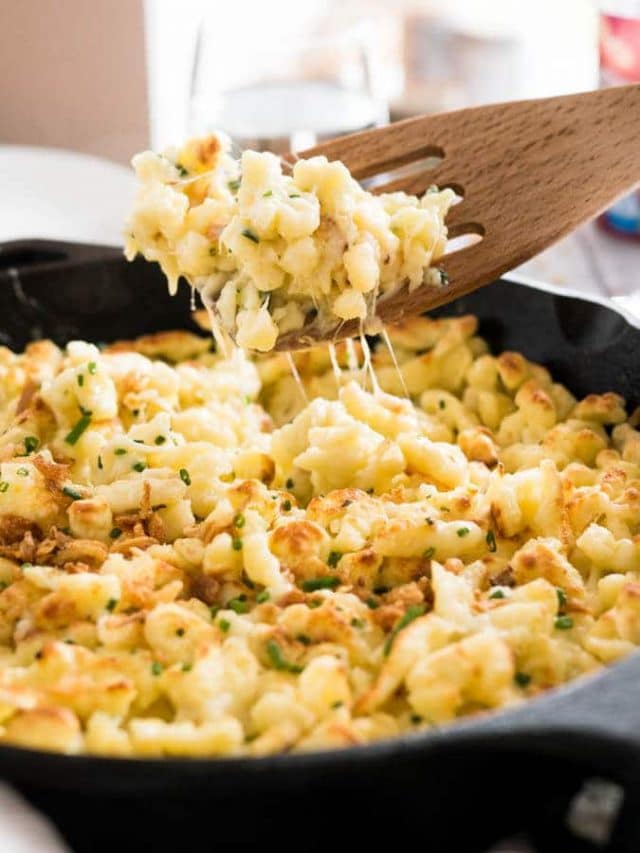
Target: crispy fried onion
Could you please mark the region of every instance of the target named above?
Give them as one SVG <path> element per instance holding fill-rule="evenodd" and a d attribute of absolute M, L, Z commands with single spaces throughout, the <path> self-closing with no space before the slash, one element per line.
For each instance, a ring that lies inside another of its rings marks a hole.
<path fill-rule="evenodd" d="M 89 571 L 98 569 L 107 557 L 108 547 L 98 540 L 86 539 L 75 539 L 52 526 L 46 537 L 36 523 L 19 516 L 6 514 L 0 517 L 0 556 L 22 562 L 28 562 L 63 567 L 68 571 Z"/>
<path fill-rule="evenodd" d="M 167 538 L 164 524 L 158 513 L 151 505 L 151 483 L 145 482 L 143 486 L 143 493 L 140 507 L 136 512 L 119 515 L 114 518 L 114 526 L 122 532 L 111 546 L 111 551 L 128 555 L 134 549 L 144 550 L 152 545 L 166 542 Z"/>

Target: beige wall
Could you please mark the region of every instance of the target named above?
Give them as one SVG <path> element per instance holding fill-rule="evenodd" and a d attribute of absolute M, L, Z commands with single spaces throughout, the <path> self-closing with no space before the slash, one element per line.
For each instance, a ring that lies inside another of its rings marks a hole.
<path fill-rule="evenodd" d="M 0 143 L 12 143 L 55 146 L 101 155 L 127 163 L 133 153 L 148 144 L 148 119 L 144 45 L 143 0 L 0 0 Z"/>

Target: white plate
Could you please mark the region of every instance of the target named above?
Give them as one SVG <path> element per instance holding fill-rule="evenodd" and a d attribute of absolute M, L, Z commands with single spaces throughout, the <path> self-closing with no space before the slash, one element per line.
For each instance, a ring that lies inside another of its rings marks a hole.
<path fill-rule="evenodd" d="M 132 198 L 134 183 L 133 172 L 126 167 L 98 157 L 57 149 L 26 146 L 0 145 L 0 241 L 28 238 L 46 238 L 121 246 L 124 220 Z"/>

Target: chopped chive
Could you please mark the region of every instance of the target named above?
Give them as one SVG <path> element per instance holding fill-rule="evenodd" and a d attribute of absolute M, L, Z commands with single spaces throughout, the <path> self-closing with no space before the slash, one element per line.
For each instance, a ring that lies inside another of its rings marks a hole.
<path fill-rule="evenodd" d="M 227 187 L 233 192 L 237 192 L 239 189 L 241 184 L 241 180 L 240 179 L 236 179 L 228 182 Z"/>
<path fill-rule="evenodd" d="M 568 630 L 572 628 L 574 624 L 573 620 L 571 616 L 566 615 L 557 617 L 554 623 L 555 628 L 559 630 Z"/>
<path fill-rule="evenodd" d="M 194 664 L 186 662 L 184 663 L 183 663 L 181 668 L 183 672 L 190 672 Z"/>
<path fill-rule="evenodd" d="M 113 612 L 118 604 L 118 600 L 114 598 L 110 598 L 106 604 L 106 608 L 109 612 Z"/>
<path fill-rule="evenodd" d="M 565 607 L 567 603 L 567 596 L 563 588 L 557 587 L 556 591 L 558 602 L 558 607 L 561 608 Z"/>
<path fill-rule="evenodd" d="M 233 525 L 237 528 L 242 528 L 245 526 L 246 522 L 245 516 L 241 513 L 237 513 L 233 520 Z"/>
<path fill-rule="evenodd" d="M 181 637 L 183 637 L 185 633 L 185 631 L 184 627 L 178 627 L 175 632 L 176 636 Z"/>
<path fill-rule="evenodd" d="M 289 198 L 293 199 L 294 198 L 299 198 L 302 196 L 298 193 L 291 193 L 293 194 L 289 194 Z"/>
<path fill-rule="evenodd" d="M 186 468 L 181 468 L 179 471 L 180 480 L 181 479 L 185 485 L 190 486 L 191 484 L 191 478 L 189 472 Z"/>
<path fill-rule="evenodd" d="M 84 385 L 84 375 L 82 374 L 78 374 L 77 377 L 77 383 L 80 388 Z"/>
<path fill-rule="evenodd" d="M 469 528 L 465 527 L 461 527 L 463 528 L 459 528 L 456 532 L 458 537 L 462 538 L 468 535 L 470 532 Z"/>
<path fill-rule="evenodd" d="M 444 410 L 446 407 L 446 402 L 444 399 L 440 399 L 438 405 L 440 410 Z"/>
<path fill-rule="evenodd" d="M 294 481 L 292 478 L 288 478 L 285 483 L 286 488 L 289 489 L 293 489 L 294 487 Z"/>
<path fill-rule="evenodd" d="M 516 672 L 514 678 L 515 683 L 519 686 L 524 688 L 524 687 L 528 686 L 531 681 L 531 677 L 529 674 L 522 672 Z"/>
<path fill-rule="evenodd" d="M 234 537 L 232 540 L 232 547 L 234 551 L 238 551 L 242 550 L 243 546 L 243 544 L 242 539 L 238 538 L 239 537 Z"/>
<path fill-rule="evenodd" d="M 292 508 L 292 504 L 290 500 L 286 499 L 282 504 L 282 507 L 285 512 L 289 512 Z"/>
<path fill-rule="evenodd" d="M 329 577 L 321 577 L 307 580 L 302 582 L 302 589 L 306 592 L 311 592 L 323 589 L 333 589 L 340 584 L 340 578 L 333 576 Z"/>
<path fill-rule="evenodd" d="M 506 597 L 505 594 L 502 589 L 498 588 L 496 588 L 488 595 L 489 599 L 503 599 Z"/>
<path fill-rule="evenodd" d="M 121 528 L 117 527 L 115 527 L 110 530 L 109 537 L 112 539 L 116 539 L 120 537 L 122 533 L 122 532 Z"/>
<path fill-rule="evenodd" d="M 334 589 L 340 585 L 340 578 L 332 577 L 328 577 L 324 578 L 312 578 L 306 581 L 302 581 L 302 589 L 306 592 L 314 592 L 319 589 Z"/>
<path fill-rule="evenodd" d="M 116 448 L 114 451 L 114 455 L 118 456 L 122 456 L 127 454 L 127 450 L 124 448 Z"/>
<path fill-rule="evenodd" d="M 311 609 L 315 609 L 320 607 L 322 604 L 322 600 L 320 599 L 314 599 L 308 602 L 307 601 L 307 606 Z"/>
<path fill-rule="evenodd" d="M 430 526 L 434 526 L 435 524 L 434 520 L 430 517 L 426 517 L 425 519 L 426 523 Z"/>
<path fill-rule="evenodd" d="M 397 634 L 410 624 L 410 623 L 424 614 L 426 610 L 426 605 L 410 605 L 407 609 L 405 613 L 398 623 L 393 629 L 387 638 L 384 645 L 384 657 L 388 656 L 391 650 L 394 641 Z"/>
<path fill-rule="evenodd" d="M 244 228 L 241 233 L 244 237 L 248 239 L 257 244 L 259 244 L 260 240 L 259 236 L 252 230 L 248 228 Z"/>
<path fill-rule="evenodd" d="M 350 623 L 352 627 L 360 629 L 365 627 L 365 620 L 356 618 L 352 618 Z"/>
<path fill-rule="evenodd" d="M 163 667 L 161 663 L 157 661 L 153 661 L 151 668 L 152 675 L 157 676 L 161 675 L 163 671 Z"/>
<path fill-rule="evenodd" d="M 228 620 L 224 619 L 220 619 L 217 624 L 221 631 L 225 633 L 229 631 L 231 624 Z"/>
<path fill-rule="evenodd" d="M 157 445 L 161 445 L 165 443 L 166 441 L 166 437 L 162 435 L 159 435 L 155 437 L 154 443 Z"/>
<path fill-rule="evenodd" d="M 275 640 L 269 640 L 266 646 L 266 650 L 271 663 L 275 669 L 292 673 L 298 673 L 302 672 L 302 667 L 296 664 L 290 663 L 284 659 L 281 648 Z"/>
<path fill-rule="evenodd" d="M 27 455 L 33 452 L 38 448 L 39 444 L 39 439 L 34 436 L 26 436 L 24 440 L 25 451 Z"/>
<path fill-rule="evenodd" d="M 83 495 L 79 492 L 71 487 L 67 486 L 62 488 L 62 493 L 73 500 L 79 500 L 83 498 Z"/>
<path fill-rule="evenodd" d="M 21 467 L 16 470 L 16 474 L 19 476 L 23 477 L 27 477 L 29 475 L 29 471 L 26 467 Z"/>
<path fill-rule="evenodd" d="M 329 554 L 327 560 L 327 564 L 332 568 L 336 568 L 342 556 L 342 553 L 338 551 L 332 550 Z"/>
<path fill-rule="evenodd" d="M 138 472 L 142 472 L 147 468 L 147 464 L 144 462 L 140 461 L 132 465 L 132 469 Z"/>
<path fill-rule="evenodd" d="M 493 531 L 489 530 L 486 535 L 486 542 L 490 552 L 495 553 L 497 549 L 496 539 Z"/>
<path fill-rule="evenodd" d="M 97 373 L 97 366 L 96 362 L 91 361 L 93 362 L 89 362 L 87 369 L 88 369 L 89 374 L 94 375 Z"/>
<path fill-rule="evenodd" d="M 416 714 L 411 714 L 410 718 L 410 722 L 414 725 L 418 725 L 422 723 L 423 719 L 420 715 Z"/>
<path fill-rule="evenodd" d="M 84 413 L 65 437 L 64 441 L 72 446 L 76 444 L 79 439 L 89 426 L 91 422 L 91 414 Z"/>
<path fill-rule="evenodd" d="M 342 707 L 344 703 L 339 700 L 332 703 L 331 708 L 332 709 L 338 709 Z"/>
<path fill-rule="evenodd" d="M 423 558 L 428 560 L 432 559 L 435 555 L 436 551 L 435 547 L 428 547 L 423 553 Z"/>
<path fill-rule="evenodd" d="M 311 645 L 312 641 L 310 637 L 304 634 L 300 634 L 296 636 L 296 640 L 302 644 L 306 646 L 307 646 Z"/>
<path fill-rule="evenodd" d="M 97 458 L 97 466 L 99 470 L 102 470 L 103 468 L 103 461 L 101 456 L 99 455 Z"/>
<path fill-rule="evenodd" d="M 256 597 L 256 603 L 264 603 L 270 599 L 270 593 L 268 589 L 263 589 Z"/>
<path fill-rule="evenodd" d="M 237 597 L 227 602 L 226 607 L 231 610 L 238 614 L 242 614 L 247 613 L 249 609 L 248 604 L 242 597 Z"/>
<path fill-rule="evenodd" d="M 366 604 L 368 608 L 373 610 L 379 608 L 380 604 L 375 598 L 371 597 L 370 597 L 365 600 L 365 604 Z"/>
<path fill-rule="evenodd" d="M 188 171 L 183 165 L 176 161 L 175 166 L 175 167 L 181 177 L 185 177 L 188 176 L 189 172 Z"/>
<path fill-rule="evenodd" d="M 273 195 L 273 191 L 270 189 L 263 193 L 263 197 L 269 197 Z"/>
<path fill-rule="evenodd" d="M 217 255 L 217 249 L 215 245 L 211 245 L 209 249 L 209 256 L 214 257 Z"/>

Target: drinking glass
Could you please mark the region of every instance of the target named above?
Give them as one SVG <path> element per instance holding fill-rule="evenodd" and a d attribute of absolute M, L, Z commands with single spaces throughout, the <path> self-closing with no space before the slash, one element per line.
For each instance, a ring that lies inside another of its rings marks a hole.
<path fill-rule="evenodd" d="M 276 45 L 256 44 L 234 60 L 223 46 L 215 22 L 204 19 L 200 29 L 195 55 L 190 106 L 189 131 L 196 135 L 221 129 L 231 137 L 235 149 L 269 150 L 279 154 L 304 149 L 326 139 L 383 124 L 388 120 L 387 104 L 372 91 L 366 26 L 358 26 L 318 36 L 279 39 Z"/>

